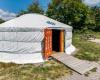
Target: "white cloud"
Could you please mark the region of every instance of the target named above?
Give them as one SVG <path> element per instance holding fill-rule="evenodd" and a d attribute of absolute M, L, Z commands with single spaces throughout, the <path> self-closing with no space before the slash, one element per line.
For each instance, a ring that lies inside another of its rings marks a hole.
<path fill-rule="evenodd" d="M 0 18 L 6 21 L 12 19 L 16 17 L 16 14 L 15 13 L 11 13 L 7 11 L 5 11 L 1 9 L 0 10 Z"/>
<path fill-rule="evenodd" d="M 100 4 L 100 0 L 84 0 L 84 3 L 90 6 L 94 6 Z"/>

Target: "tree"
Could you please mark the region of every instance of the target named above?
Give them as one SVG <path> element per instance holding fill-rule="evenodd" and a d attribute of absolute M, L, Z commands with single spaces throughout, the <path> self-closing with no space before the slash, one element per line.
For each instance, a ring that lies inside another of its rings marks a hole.
<path fill-rule="evenodd" d="M 57 20 L 66 24 L 68 24 L 72 26 L 73 26 L 74 29 L 80 29 L 78 30 L 82 29 L 86 29 L 84 28 L 89 29 L 87 28 L 92 29 L 93 28 L 95 23 L 94 16 L 92 16 L 93 14 L 92 10 L 87 6 L 83 3 L 82 2 L 81 0 L 52 0 L 52 1 L 49 5 L 47 12 L 47 16 L 48 16 L 52 18 Z"/>
<path fill-rule="evenodd" d="M 21 10 L 21 11 L 18 15 L 18 16 L 29 13 L 37 13 L 44 14 L 44 12 L 42 8 L 41 8 L 39 3 L 38 0 L 34 1 L 27 9 L 28 10 Z"/>
<path fill-rule="evenodd" d="M 0 24 L 6 21 L 4 21 L 4 20 L 0 19 Z"/>
<path fill-rule="evenodd" d="M 22 10 L 21 10 L 19 14 L 18 13 L 17 17 L 21 15 L 29 13 L 28 11 Z"/>
<path fill-rule="evenodd" d="M 92 9 L 94 13 L 96 24 L 95 25 L 95 29 L 96 31 L 100 31 L 100 7 L 95 7 L 97 6 L 93 7 L 92 8 Z"/>
<path fill-rule="evenodd" d="M 39 5 L 39 2 L 34 2 L 33 4 L 29 6 L 28 11 L 30 13 L 38 13 L 43 14 L 44 11 L 42 9 Z"/>

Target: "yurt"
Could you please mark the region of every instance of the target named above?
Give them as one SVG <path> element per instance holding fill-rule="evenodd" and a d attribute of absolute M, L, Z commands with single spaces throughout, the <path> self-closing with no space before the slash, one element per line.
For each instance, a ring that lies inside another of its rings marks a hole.
<path fill-rule="evenodd" d="M 69 54 L 69 55 L 73 53 L 74 50 L 75 52 L 75 48 L 72 44 L 72 27 L 70 26 L 57 21 L 43 15 L 34 13 L 35 14 L 26 14 L 11 20 L 5 22 L 1 24 L 0 25 L 0 62 L 12 62 L 20 64 L 31 63 L 35 63 L 44 62 L 44 61 L 49 59 L 47 58 L 53 54 L 53 51 L 58 52 Z"/>

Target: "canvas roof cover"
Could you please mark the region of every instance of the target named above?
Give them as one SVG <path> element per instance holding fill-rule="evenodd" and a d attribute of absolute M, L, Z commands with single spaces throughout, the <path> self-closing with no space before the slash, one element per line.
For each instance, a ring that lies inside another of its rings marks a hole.
<path fill-rule="evenodd" d="M 32 28 L 43 29 L 47 27 L 56 28 L 60 28 L 58 27 L 63 28 L 71 29 L 72 31 L 72 27 L 70 26 L 57 21 L 43 15 L 38 14 L 34 13 L 35 14 L 32 13 L 30 14 L 26 14 L 16 18 L 8 21 L 1 24 L 0 23 L 0 28 L 9 28 L 7 27 L 15 29 L 14 28 L 16 29 L 17 28 Z"/>

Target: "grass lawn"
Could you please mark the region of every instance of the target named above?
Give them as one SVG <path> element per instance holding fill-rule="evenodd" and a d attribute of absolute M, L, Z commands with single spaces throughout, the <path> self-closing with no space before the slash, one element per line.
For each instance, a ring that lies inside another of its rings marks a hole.
<path fill-rule="evenodd" d="M 77 58 L 91 61 L 96 61 L 100 60 L 100 45 L 92 42 L 90 42 L 86 40 L 82 40 L 80 39 L 80 35 L 83 35 L 81 34 L 74 34 L 73 39 L 73 43 L 75 47 L 79 49 L 80 50 L 76 53 L 78 54 L 75 54 L 75 58 L 76 56 Z M 96 33 L 94 32 L 90 33 L 93 34 L 98 38 L 100 38 L 100 32 Z"/>
<path fill-rule="evenodd" d="M 0 63 L 0 80 L 56 80 L 56 79 L 61 77 L 62 76 L 69 75 L 71 74 L 71 70 L 70 70 L 65 66 L 64 65 L 59 63 L 60 62 L 50 61 L 51 62 L 46 62 L 43 64 L 39 66 L 31 65 L 33 64 L 19 65 L 11 63 L 6 64 L 2 63 Z"/>

